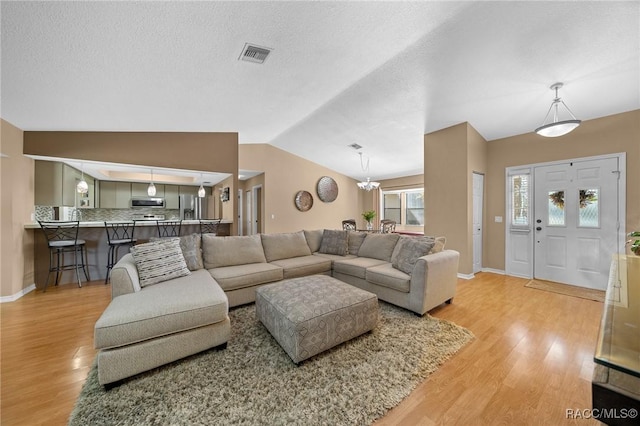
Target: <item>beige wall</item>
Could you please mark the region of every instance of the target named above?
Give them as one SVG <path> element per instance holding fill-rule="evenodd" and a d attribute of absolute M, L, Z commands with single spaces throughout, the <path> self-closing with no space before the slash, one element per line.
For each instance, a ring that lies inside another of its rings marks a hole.
<path fill-rule="evenodd" d="M 459 273 L 472 274 L 472 176 L 472 171 L 485 172 L 486 154 L 482 153 L 486 141 L 467 123 L 462 123 L 424 136 L 424 165 L 425 211 L 425 235 L 444 236 L 448 239 L 445 247 L 460 251 Z"/>
<path fill-rule="evenodd" d="M 625 152 L 627 161 L 626 192 L 626 233 L 640 228 L 640 110 L 638 110 L 582 122 L 577 129 L 567 135 L 557 138 L 544 138 L 534 133 L 530 133 L 488 142 L 488 171 L 485 182 L 486 194 L 486 216 L 484 255 L 484 266 L 501 270 L 505 269 L 505 229 L 506 223 L 505 210 L 505 169 L 508 167 Z M 503 223 L 497 223 L 493 221 L 494 216 L 505 216 Z"/>
<path fill-rule="evenodd" d="M 0 118 L 0 152 L 8 156 L 0 159 L 0 265 L 0 296 L 5 297 L 16 295 L 29 286 L 34 283 L 33 240 L 33 230 L 28 231 L 24 229 L 24 224 L 31 221 L 31 216 L 34 206 L 34 160 L 23 156 L 23 131 Z"/>
<path fill-rule="evenodd" d="M 243 144 L 239 146 L 240 169 L 264 171 L 264 212 L 263 233 L 291 232 L 303 229 L 340 228 L 342 219 L 359 216 L 364 208 L 364 196 L 357 187 L 355 180 L 331 170 L 267 144 Z M 326 203 L 319 200 L 316 191 L 317 182 L 323 176 L 330 176 L 336 181 L 339 189 L 338 197 L 334 202 Z M 294 204 L 294 196 L 300 190 L 306 190 L 312 194 L 314 202 L 312 208 L 305 212 L 298 211 Z"/>

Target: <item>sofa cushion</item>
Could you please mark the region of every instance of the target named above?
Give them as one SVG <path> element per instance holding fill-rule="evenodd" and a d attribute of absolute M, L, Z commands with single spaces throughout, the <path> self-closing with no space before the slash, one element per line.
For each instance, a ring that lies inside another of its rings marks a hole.
<path fill-rule="evenodd" d="M 196 328 L 225 321 L 228 313 L 227 297 L 206 270 L 198 270 L 187 276 L 178 278 L 147 287 L 143 291 L 121 295 L 112 300 L 96 323 L 94 331 L 94 345 L 97 350 L 127 345 L 182 331 Z"/>
<path fill-rule="evenodd" d="M 317 252 L 320 248 L 322 240 L 324 230 L 320 229 L 318 230 L 304 230 L 306 240 L 311 252 L 313 253 Z"/>
<path fill-rule="evenodd" d="M 334 261 L 333 266 L 333 271 L 363 279 L 365 279 L 366 273 L 366 269 L 375 266 L 387 263 L 389 263 L 378 259 L 358 257 L 356 258 Z"/>
<path fill-rule="evenodd" d="M 196 233 L 174 238 L 179 239 L 179 243 L 187 266 L 190 271 L 200 270 L 204 268 L 201 247 L 201 235 Z M 168 238 L 152 237 L 148 241 L 156 241 Z"/>
<path fill-rule="evenodd" d="M 267 262 L 271 262 L 282 259 L 286 259 L 303 256 L 307 256 L 311 255 L 311 251 L 308 245 L 303 231 L 292 233 L 286 233 L 264 234 L 261 235 L 262 244 Z"/>
<path fill-rule="evenodd" d="M 265 263 L 255 263 L 249 264 L 221 267 L 209 270 L 210 275 L 216 280 L 222 289 L 226 291 L 244 288 L 271 282 L 278 281 L 283 279 L 283 269 L 276 265 Z"/>
<path fill-rule="evenodd" d="M 320 247 L 318 251 L 321 253 L 339 255 L 346 255 L 348 248 L 348 236 L 347 231 L 341 230 L 324 230 L 323 235 L 322 241 Z"/>
<path fill-rule="evenodd" d="M 283 275 L 284 279 L 320 274 L 330 272 L 332 263 L 330 259 L 323 258 L 319 256 L 309 255 L 310 256 L 297 257 L 286 259 L 281 259 L 270 263 L 279 266 L 283 268 Z"/>
<path fill-rule="evenodd" d="M 321 253 L 317 252 L 319 253 L 314 253 L 314 256 L 316 256 L 331 260 L 332 266 L 333 268 L 333 263 L 336 261 L 350 259 L 356 258 L 356 256 L 349 254 L 348 254 L 344 256 L 329 254 L 323 253 Z"/>
<path fill-rule="evenodd" d="M 399 234 L 386 233 L 388 234 L 368 234 L 364 240 L 358 251 L 358 256 L 377 259 L 390 262 L 395 247 L 399 238 Z"/>
<path fill-rule="evenodd" d="M 407 274 L 411 274 L 418 258 L 427 255 L 434 246 L 435 240 L 428 237 L 423 238 L 419 237 L 415 238 L 411 237 L 401 237 L 397 244 L 398 249 L 396 254 L 392 259 L 392 266 L 397 269 Z M 394 249 L 394 255 L 396 252 Z"/>
<path fill-rule="evenodd" d="M 248 236 L 229 236 L 225 237 L 215 236 L 211 234 L 203 234 L 202 239 L 204 266 L 206 269 L 255 263 L 266 263 L 266 261 L 260 235 L 259 234 Z"/>
<path fill-rule="evenodd" d="M 355 255 L 357 256 L 360 248 L 364 240 L 368 233 L 353 231 L 348 231 L 348 254 Z"/>
<path fill-rule="evenodd" d="M 165 281 L 175 278 L 185 276 L 191 273 L 187 267 L 182 251 L 180 247 L 179 239 L 175 238 L 170 238 L 132 246 L 130 250 L 137 267 L 140 281 L 140 286 L 143 287 Z"/>
<path fill-rule="evenodd" d="M 372 267 L 366 270 L 366 280 L 371 283 L 386 287 L 395 290 L 406 293 L 410 292 L 410 283 L 411 279 L 410 275 L 396 269 L 390 263 L 386 263 L 381 265 Z"/>

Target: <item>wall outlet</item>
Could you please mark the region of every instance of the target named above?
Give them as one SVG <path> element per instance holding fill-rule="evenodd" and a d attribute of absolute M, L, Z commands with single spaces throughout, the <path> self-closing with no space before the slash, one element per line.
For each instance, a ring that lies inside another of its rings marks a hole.
<path fill-rule="evenodd" d="M 502 223 L 503 221 L 503 220 L 502 216 L 495 216 L 494 220 L 495 220 L 496 223 Z"/>

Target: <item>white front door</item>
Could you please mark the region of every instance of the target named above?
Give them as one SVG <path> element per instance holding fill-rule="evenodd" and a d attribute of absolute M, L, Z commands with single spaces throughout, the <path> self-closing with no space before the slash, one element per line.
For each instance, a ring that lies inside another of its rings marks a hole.
<path fill-rule="evenodd" d="M 534 277 L 547 280 L 596 289 L 605 290 L 612 256 L 617 250 L 618 216 L 618 158 L 604 158 L 544 166 L 539 166 L 534 168 L 535 207 L 533 228 L 535 242 L 534 257 Z"/>
<path fill-rule="evenodd" d="M 482 268 L 482 231 L 483 209 L 483 199 L 484 179 L 484 175 L 477 173 L 473 173 L 473 273 L 480 272 Z"/>

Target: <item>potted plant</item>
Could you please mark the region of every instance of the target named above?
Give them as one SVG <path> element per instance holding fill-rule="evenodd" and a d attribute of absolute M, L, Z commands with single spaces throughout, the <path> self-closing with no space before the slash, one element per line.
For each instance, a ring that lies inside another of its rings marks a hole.
<path fill-rule="evenodd" d="M 362 217 L 367 221 L 367 230 L 372 230 L 373 228 L 372 220 L 375 218 L 376 214 L 377 213 L 373 210 L 369 210 L 362 213 Z"/>
<path fill-rule="evenodd" d="M 640 256 L 640 231 L 633 231 L 628 234 L 628 237 L 633 237 L 627 241 L 626 244 L 630 244 L 630 248 L 632 252 L 636 255 Z"/>

